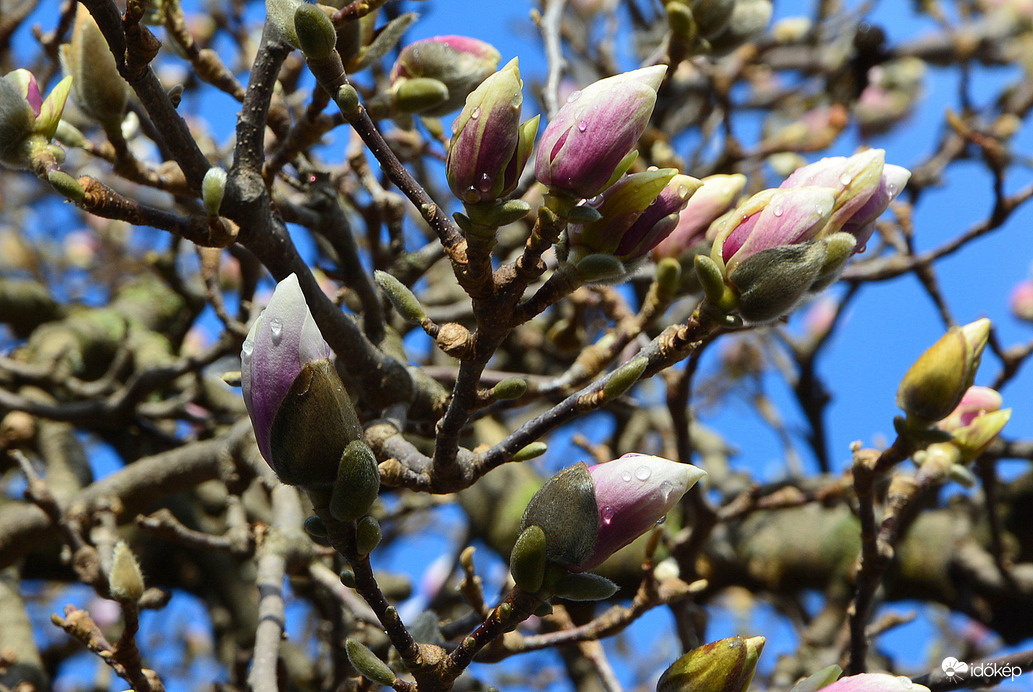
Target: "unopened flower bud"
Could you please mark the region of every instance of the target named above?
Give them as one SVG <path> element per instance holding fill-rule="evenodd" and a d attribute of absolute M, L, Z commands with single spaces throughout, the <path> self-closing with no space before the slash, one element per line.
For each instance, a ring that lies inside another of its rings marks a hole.
<path fill-rule="evenodd" d="M 438 36 L 411 43 L 402 50 L 391 72 L 392 89 L 398 91 L 406 80 L 427 78 L 435 80 L 444 86 L 447 94 L 444 100 L 419 111 L 428 115 L 437 116 L 444 115 L 461 107 L 470 93 L 497 69 L 501 57 L 497 50 L 488 43 L 464 36 Z"/>
<path fill-rule="evenodd" d="M 1029 322 L 1033 322 L 1033 281 L 1029 280 L 1024 280 L 1015 286 L 1010 295 L 1009 304 L 1012 314 L 1018 319 Z"/>
<path fill-rule="evenodd" d="M 631 161 L 627 160 L 645 129 L 656 101 L 656 93 L 666 72 L 666 66 L 657 65 L 600 80 L 572 94 L 549 123 L 538 146 L 535 169 L 538 181 L 554 189 L 576 197 L 590 198 L 599 193 L 626 170 Z"/>
<path fill-rule="evenodd" d="M 705 474 L 701 469 L 649 455 L 627 454 L 614 461 L 589 467 L 582 463 L 567 468 L 550 478 L 528 504 L 521 522 L 521 531 L 531 526 L 540 526 L 546 536 L 546 558 L 575 572 L 582 572 L 596 566 L 650 528 L 673 507 L 689 488 Z"/>
<path fill-rule="evenodd" d="M 832 189 L 835 195 L 834 209 L 821 233 L 825 235 L 839 231 L 847 232 L 857 238 L 857 252 L 861 252 L 874 231 L 875 221 L 886 209 L 890 203 L 904 188 L 910 177 L 910 170 L 884 163 L 885 153 L 882 149 L 871 149 L 848 157 L 829 157 L 799 168 L 782 183 L 779 189 L 786 189 L 817 186 Z"/>
<path fill-rule="evenodd" d="M 299 47 L 307 58 L 317 60 L 326 58 L 334 50 L 337 40 L 337 34 L 332 22 L 325 12 L 316 5 L 304 3 L 296 8 L 293 19 Z"/>
<path fill-rule="evenodd" d="M 986 387 L 973 386 L 968 388 L 958 405 L 949 415 L 938 423 L 937 427 L 953 434 L 953 440 L 945 444 L 953 445 L 958 449 L 962 463 L 975 460 L 997 437 L 1010 418 L 1011 409 L 1001 409 L 1002 396 L 994 390 Z"/>
<path fill-rule="evenodd" d="M 124 542 L 120 541 L 114 547 L 111 570 L 109 576 L 109 589 L 112 596 L 117 600 L 124 603 L 137 603 L 144 593 L 144 580 L 138 563 L 130 548 Z"/>
<path fill-rule="evenodd" d="M 73 78 L 71 86 L 73 99 L 85 115 L 99 123 L 107 130 L 115 130 L 120 127 L 128 102 L 130 87 L 118 71 L 114 58 L 99 28 L 87 8 L 80 4 L 77 9 L 70 43 L 60 46 L 60 56 L 63 70 Z"/>
<path fill-rule="evenodd" d="M 269 305 L 252 327 L 242 346 L 241 361 L 242 391 L 261 453 L 283 482 L 294 485 L 325 485 L 333 482 L 343 453 L 348 443 L 361 437 L 361 428 L 347 394 L 330 360 L 331 353 L 311 315 L 296 275 L 292 274 L 278 284 Z"/>
<path fill-rule="evenodd" d="M 674 230 L 653 249 L 653 258 L 671 257 L 679 258 L 697 244 L 703 241 L 708 227 L 731 207 L 745 185 L 746 177 L 741 174 L 723 175 L 719 174 L 709 176 L 701 180 L 702 185 L 693 194 L 680 214 Z"/>
<path fill-rule="evenodd" d="M 522 84 L 516 58 L 501 70 L 488 77 L 467 97 L 465 106 L 452 125 L 453 132 L 446 164 L 446 175 L 450 188 L 456 196 L 468 204 L 493 201 L 509 195 L 515 188 L 533 147 L 538 124 L 537 116 L 521 126 Z"/>
<path fill-rule="evenodd" d="M 47 97 L 43 99 L 34 75 L 25 69 L 15 70 L 0 78 L 0 164 L 17 169 L 32 168 L 33 155 L 43 148 L 59 159 L 64 155 L 58 147 L 50 144 L 55 135 L 71 85 L 71 78 L 67 77 L 57 84 Z"/>
<path fill-rule="evenodd" d="M 929 688 L 923 685 L 915 683 L 907 677 L 878 673 L 864 673 L 855 675 L 844 677 L 822 688 L 823 692 L 929 692 Z"/>
<path fill-rule="evenodd" d="M 764 637 L 745 638 L 738 636 L 709 643 L 694 649 L 683 655 L 666 670 L 657 683 L 657 692 L 745 692 L 753 678 L 759 656 L 765 643 Z"/>
<path fill-rule="evenodd" d="M 758 324 L 775 320 L 793 309 L 819 278 L 825 262 L 825 244 L 819 239 L 802 244 L 778 246 L 764 250 L 745 259 L 728 277 L 728 282 L 732 284 L 738 293 L 738 312 L 746 322 Z"/>
<path fill-rule="evenodd" d="M 714 223 L 716 234 L 710 257 L 730 275 L 746 259 L 763 251 L 782 246 L 791 246 L 805 242 L 815 237 L 829 218 L 835 205 L 835 192 L 825 187 L 802 187 L 783 190 L 765 190 L 756 194 Z"/>
<path fill-rule="evenodd" d="M 897 395 L 897 405 L 919 424 L 931 424 L 948 416 L 961 401 L 966 391 L 972 384 L 984 348 L 988 339 L 991 322 L 984 318 L 963 327 L 952 327 L 912 365 L 900 382 Z"/>

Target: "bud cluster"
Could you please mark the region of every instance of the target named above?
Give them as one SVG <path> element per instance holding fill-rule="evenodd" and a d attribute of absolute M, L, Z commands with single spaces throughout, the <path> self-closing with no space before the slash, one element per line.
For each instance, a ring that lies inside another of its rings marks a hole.
<path fill-rule="evenodd" d="M 902 190 L 911 174 L 906 169 L 884 163 L 884 151 L 875 149 L 847 157 L 826 158 L 797 170 L 776 189 L 766 189 L 747 199 L 713 223 L 706 234 L 714 240 L 710 255 L 696 258 L 697 271 L 712 305 L 725 312 L 735 312 L 750 323 L 765 323 L 788 313 L 805 295 L 821 290 L 836 280 L 851 255 L 863 251 L 875 228 L 875 221 Z"/>

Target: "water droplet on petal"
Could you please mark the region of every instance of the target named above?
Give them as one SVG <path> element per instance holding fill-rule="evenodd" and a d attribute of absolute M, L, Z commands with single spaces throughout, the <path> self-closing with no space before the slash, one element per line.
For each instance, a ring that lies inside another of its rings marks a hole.
<path fill-rule="evenodd" d="M 848 173 L 844 173 L 839 177 L 839 181 L 843 186 L 849 185 L 852 180 L 852 176 Z"/>
<path fill-rule="evenodd" d="M 660 492 L 665 503 L 668 499 L 673 491 L 673 482 L 664 479 L 660 486 Z"/>
<path fill-rule="evenodd" d="M 576 101 L 580 98 L 582 94 L 581 90 L 576 90 L 569 95 L 567 101 L 568 103 Z"/>
<path fill-rule="evenodd" d="M 642 465 L 637 468 L 635 472 L 635 476 L 638 480 L 643 481 L 648 480 L 651 475 L 651 470 L 647 465 Z"/>
<path fill-rule="evenodd" d="M 656 525 L 661 525 L 665 523 L 667 518 L 667 515 L 665 514 L 655 521 Z"/>
<path fill-rule="evenodd" d="M 621 475 L 622 480 L 629 483 L 632 478 L 632 475 L 630 471 L 624 471 Z"/>
<path fill-rule="evenodd" d="M 470 118 L 475 120 L 479 118 L 480 114 L 480 107 L 478 106 L 473 109 L 470 114 Z"/>
<path fill-rule="evenodd" d="M 254 341 L 248 339 L 243 342 L 242 347 L 242 358 L 246 360 L 250 359 L 254 349 Z"/>
<path fill-rule="evenodd" d="M 492 185 L 492 180 L 490 176 L 486 173 L 482 173 L 480 180 L 477 186 L 480 192 L 487 192 L 491 189 Z"/>
<path fill-rule="evenodd" d="M 615 515 L 615 511 L 612 507 L 608 506 L 604 506 L 601 513 L 601 517 L 604 524 L 609 525 L 612 521 Z"/>
<path fill-rule="evenodd" d="M 894 183 L 888 183 L 886 189 L 888 195 L 892 197 L 896 194 L 897 190 L 897 185 Z"/>
<path fill-rule="evenodd" d="M 279 317 L 274 317 L 270 319 L 269 324 L 270 331 L 272 335 L 274 344 L 278 344 L 282 338 L 283 320 Z"/>
<path fill-rule="evenodd" d="M 684 185 L 679 185 L 677 193 L 679 199 L 684 199 L 689 196 L 689 192 L 688 187 Z"/>
<path fill-rule="evenodd" d="M 866 249 L 866 244 L 863 244 L 855 248 L 854 253 L 857 254 L 864 253 Z"/>
<path fill-rule="evenodd" d="M 780 217 L 783 215 L 784 211 L 783 207 L 781 205 L 777 205 L 773 208 L 772 212 L 776 217 Z"/>
<path fill-rule="evenodd" d="M 578 122 L 577 128 L 580 132 L 584 132 L 587 130 L 588 126 L 587 121 L 582 120 Z"/>

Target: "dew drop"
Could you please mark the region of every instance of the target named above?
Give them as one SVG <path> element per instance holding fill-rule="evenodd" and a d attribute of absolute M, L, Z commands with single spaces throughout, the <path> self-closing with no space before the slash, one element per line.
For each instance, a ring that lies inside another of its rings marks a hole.
<path fill-rule="evenodd" d="M 689 192 L 688 187 L 684 185 L 679 185 L 677 193 L 679 199 L 685 199 L 689 196 Z"/>
<path fill-rule="evenodd" d="M 844 173 L 839 177 L 839 181 L 843 186 L 849 185 L 852 180 L 852 176 L 848 173 Z"/>
<path fill-rule="evenodd" d="M 673 491 L 673 482 L 666 480 L 661 483 L 660 488 L 660 492 L 665 503 L 668 499 Z"/>
<path fill-rule="evenodd" d="M 604 524 L 609 525 L 612 521 L 615 515 L 615 511 L 612 507 L 608 506 L 604 506 L 601 513 L 601 517 Z"/>
<path fill-rule="evenodd" d="M 492 178 L 486 173 L 482 173 L 482 174 L 477 186 L 480 192 L 487 192 L 491 189 L 492 185 Z"/>
<path fill-rule="evenodd" d="M 855 248 L 854 253 L 857 254 L 864 253 L 866 249 L 866 244 L 863 244 Z"/>
<path fill-rule="evenodd" d="M 283 322 L 281 317 L 274 317 L 270 319 L 269 326 L 272 336 L 274 344 L 278 344 L 282 337 Z"/>
<path fill-rule="evenodd" d="M 892 197 L 896 194 L 897 190 L 897 185 L 894 183 L 888 183 L 886 189 L 888 195 Z"/>
<path fill-rule="evenodd" d="M 825 208 L 821 205 L 816 205 L 815 207 L 815 211 L 818 215 L 823 216 L 825 213 Z"/>
<path fill-rule="evenodd" d="M 777 205 L 773 208 L 772 212 L 776 217 L 780 217 L 783 215 L 784 211 L 783 207 L 781 205 Z"/>
<path fill-rule="evenodd" d="M 648 480 L 651 475 L 651 470 L 647 465 L 643 465 L 638 467 L 635 471 L 635 476 L 638 480 L 643 481 Z"/>
<path fill-rule="evenodd" d="M 470 186 L 465 192 L 462 197 L 464 202 L 470 203 L 474 203 L 480 201 L 480 193 L 478 189 L 474 186 Z"/>
<path fill-rule="evenodd" d="M 250 359 L 254 349 L 254 341 L 248 339 L 243 342 L 242 347 L 242 357 L 246 360 Z"/>
<path fill-rule="evenodd" d="M 580 132 L 584 132 L 587 130 L 588 126 L 587 121 L 582 120 L 578 122 L 577 128 Z"/>
<path fill-rule="evenodd" d="M 655 523 L 657 525 L 661 525 L 665 523 L 667 518 L 666 514 L 657 519 Z"/>
<path fill-rule="evenodd" d="M 597 207 L 601 204 L 603 200 L 603 196 L 600 194 L 586 200 L 586 204 L 593 207 Z"/>
<path fill-rule="evenodd" d="M 479 118 L 481 110 L 479 106 L 473 109 L 470 114 L 470 118 L 475 120 Z"/>
<path fill-rule="evenodd" d="M 624 471 L 621 475 L 622 480 L 626 482 L 630 482 L 632 478 L 632 475 L 630 471 Z"/>
<path fill-rule="evenodd" d="M 576 90 L 569 95 L 567 101 L 569 103 L 577 101 L 581 97 L 582 93 L 581 90 Z"/>

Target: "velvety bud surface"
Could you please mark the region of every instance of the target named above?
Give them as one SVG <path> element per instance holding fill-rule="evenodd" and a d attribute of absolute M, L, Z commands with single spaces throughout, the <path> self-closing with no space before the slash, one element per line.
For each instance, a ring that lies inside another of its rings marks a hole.
<path fill-rule="evenodd" d="M 760 654 L 765 643 L 764 637 L 746 638 L 735 636 L 706 644 L 689 651 L 673 663 L 663 674 L 657 684 L 657 692 L 745 692 L 752 680 Z"/>
<path fill-rule="evenodd" d="M 647 124 L 656 101 L 656 93 L 666 72 L 666 66 L 660 65 L 641 69 L 600 80 L 571 95 L 546 128 L 538 147 L 535 168 L 537 181 L 577 197 L 590 198 L 602 191 L 613 177 L 620 163 L 635 147 Z"/>

